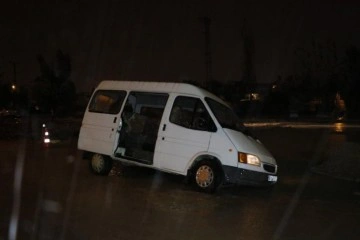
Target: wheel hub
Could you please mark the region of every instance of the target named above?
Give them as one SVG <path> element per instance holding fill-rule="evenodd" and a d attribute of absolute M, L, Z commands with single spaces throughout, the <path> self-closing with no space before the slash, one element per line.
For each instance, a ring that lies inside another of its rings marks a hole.
<path fill-rule="evenodd" d="M 97 171 L 98 172 L 100 172 L 104 165 L 104 159 L 99 155 L 97 154 L 93 156 L 92 161 L 92 165 L 93 169 Z"/>
<path fill-rule="evenodd" d="M 206 187 L 210 185 L 213 181 L 214 177 L 213 170 L 208 166 L 204 165 L 199 168 L 196 173 L 196 180 L 197 184 L 201 187 Z"/>

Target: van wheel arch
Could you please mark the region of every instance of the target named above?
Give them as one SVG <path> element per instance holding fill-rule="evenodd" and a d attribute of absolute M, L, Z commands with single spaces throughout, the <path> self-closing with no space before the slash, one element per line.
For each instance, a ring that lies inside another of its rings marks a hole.
<path fill-rule="evenodd" d="M 91 152 L 84 150 L 82 153 L 82 159 L 89 160 L 91 160 L 92 156 L 92 155 L 95 153 Z"/>
<path fill-rule="evenodd" d="M 205 155 L 206 156 L 201 156 L 196 159 L 192 164 L 188 170 L 187 175 L 187 181 L 191 183 L 197 190 L 204 192 L 210 193 L 214 193 L 224 180 L 224 172 L 220 160 L 213 156 Z M 197 176 L 202 173 L 205 173 L 206 175 L 211 174 L 213 179 L 208 182 L 199 183 Z"/>

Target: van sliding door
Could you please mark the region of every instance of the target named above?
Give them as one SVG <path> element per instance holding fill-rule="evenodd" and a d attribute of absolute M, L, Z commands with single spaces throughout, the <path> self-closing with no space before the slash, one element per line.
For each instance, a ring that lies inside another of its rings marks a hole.
<path fill-rule="evenodd" d="M 122 112 L 122 126 L 120 131 L 120 135 L 118 143 L 118 146 L 115 151 L 115 157 L 119 157 L 146 164 L 152 164 L 153 160 L 156 142 L 160 124 L 165 106 L 168 98 L 168 94 L 158 93 L 136 92 L 130 92 Z"/>

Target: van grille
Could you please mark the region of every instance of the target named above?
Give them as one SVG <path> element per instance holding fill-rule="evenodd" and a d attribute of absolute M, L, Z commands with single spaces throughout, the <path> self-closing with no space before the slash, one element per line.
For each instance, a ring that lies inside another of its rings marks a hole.
<path fill-rule="evenodd" d="M 277 168 L 273 165 L 268 164 L 264 164 L 263 167 L 265 171 L 266 169 L 266 171 L 271 173 L 275 173 L 276 169 Z"/>

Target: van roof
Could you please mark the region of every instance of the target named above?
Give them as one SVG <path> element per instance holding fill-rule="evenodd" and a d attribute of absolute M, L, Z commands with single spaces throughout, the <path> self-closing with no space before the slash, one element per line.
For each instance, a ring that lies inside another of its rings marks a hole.
<path fill-rule="evenodd" d="M 100 89 L 122 90 L 151 92 L 166 93 L 170 92 L 183 94 L 194 95 L 200 97 L 208 97 L 213 99 L 228 106 L 228 104 L 224 101 L 215 95 L 199 87 L 186 83 L 164 82 L 156 82 L 134 81 L 112 80 L 105 80 L 100 82 L 97 88 Z"/>

